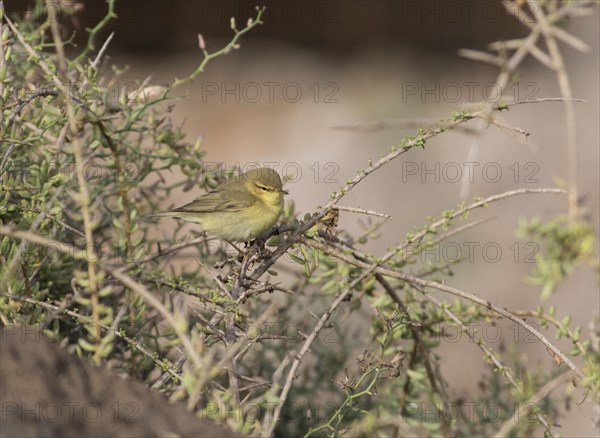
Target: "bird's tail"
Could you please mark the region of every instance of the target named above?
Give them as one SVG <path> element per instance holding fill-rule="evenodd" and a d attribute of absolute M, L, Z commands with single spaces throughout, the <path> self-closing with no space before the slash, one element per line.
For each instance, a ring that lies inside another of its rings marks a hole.
<path fill-rule="evenodd" d="M 171 211 L 167 211 L 165 212 L 161 212 L 147 215 L 145 216 L 151 218 L 164 217 L 174 217 L 178 215 L 177 212 Z"/>

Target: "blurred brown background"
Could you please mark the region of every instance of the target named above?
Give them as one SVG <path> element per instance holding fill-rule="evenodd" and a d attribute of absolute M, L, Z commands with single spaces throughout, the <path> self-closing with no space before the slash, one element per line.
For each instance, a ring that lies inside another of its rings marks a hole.
<path fill-rule="evenodd" d="M 330 194 L 371 159 L 377 159 L 405 135 L 416 132 L 414 127 L 366 132 L 331 129 L 335 126 L 400 118 L 447 118 L 462 105 L 493 97 L 497 68 L 458 57 L 458 48 L 484 48 L 488 42 L 526 35 L 525 28 L 505 12 L 499 1 L 359 1 L 267 1 L 266 23 L 242 38 L 241 49 L 217 60 L 187 88 L 187 97 L 174 108 L 175 120 L 185 123 L 190 138 L 203 137 L 207 163 L 224 163 L 229 167 L 250 162 L 275 163 L 275 169 L 294 179 L 287 186 L 299 212 L 309 212 L 327 200 Z M 468 172 L 467 162 L 474 162 L 473 181 L 468 187 L 468 200 L 518 188 L 555 187 L 558 180 L 568 177 L 564 109 L 560 102 L 518 106 L 503 114 L 507 122 L 531 132 L 528 138 L 491 126 L 478 138 L 457 131 L 438 136 L 422 150 L 412 150 L 370 177 L 341 203 L 376 210 L 394 216 L 381 229 L 382 237 L 367 248 L 378 254 L 434 215 L 462 201 L 459 172 Z M 176 0 L 172 1 L 118 1 L 115 37 L 109 49 L 110 62 L 130 69 L 117 83 L 121 88 L 152 74 L 151 84 L 162 84 L 190 74 L 202 59 L 197 36 L 201 32 L 209 50 L 219 49 L 231 39 L 230 16 L 235 16 L 239 29 L 255 14 L 253 2 Z M 535 195 L 510 199 L 472 216 L 497 218 L 463 234 L 428 258 L 455 256 L 457 246 L 466 257 L 470 243 L 475 245 L 473 261 L 459 265 L 447 283 L 487 298 L 510 309 L 536 309 L 541 290 L 524 282 L 534 266 L 526 259 L 532 248 L 514 236 L 519 218 L 548 217 L 566 211 L 566 196 Z M 579 184 L 585 207 L 598 229 L 599 207 L 599 15 L 577 19 L 566 29 L 591 46 L 586 54 L 561 45 L 575 97 L 587 100 L 576 105 L 579 149 Z M 597 280 L 590 268 L 579 269 L 543 306 L 557 305 L 557 316 L 573 315 L 574 324 L 587 324 L 600 306 Z M 441 364 L 454 393 L 468 398 L 477 387 L 477 377 L 485 365 L 477 348 L 466 341 L 441 347 Z M 520 68 L 518 80 L 508 91 L 517 100 L 560 96 L 555 74 L 531 58 Z M 596 436 L 591 396 L 582 406 L 574 404 L 559 422 L 564 436 Z M 531 366 L 553 367 L 542 345 L 523 343 L 524 333 L 514 344 L 514 333 L 505 327 L 501 340 L 529 357 Z M 81 30 L 101 18 L 106 8 L 104 2 L 88 1 L 78 25 Z M 358 233 L 365 218 L 342 213 L 341 226 Z M 188 201 L 197 194 L 188 192 L 173 200 L 174 205 Z M 499 257 L 481 252 L 486 245 L 502 250 Z M 7 2 L 7 9 L 26 8 L 27 2 Z M 574 400 L 583 396 L 575 389 Z"/>

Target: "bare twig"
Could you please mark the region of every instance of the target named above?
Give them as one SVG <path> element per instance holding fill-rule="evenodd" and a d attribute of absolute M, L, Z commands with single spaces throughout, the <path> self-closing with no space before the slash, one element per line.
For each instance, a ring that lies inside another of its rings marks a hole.
<path fill-rule="evenodd" d="M 501 67 L 505 61 L 502 57 L 498 56 L 492 55 L 486 52 L 470 49 L 461 49 L 457 52 L 462 57 L 477 61 L 482 62 L 496 66 Z"/>
<path fill-rule="evenodd" d="M 263 24 L 262 19 L 266 9 L 265 7 L 256 7 L 257 14 L 254 19 L 249 21 L 246 27 L 241 30 L 237 30 L 234 26 L 232 29 L 235 33 L 231 41 L 223 48 L 210 54 L 201 42 L 200 47 L 204 55 L 204 57 L 201 63 L 194 72 L 191 73 L 188 77 L 181 79 L 176 79 L 170 89 L 173 89 L 179 86 L 193 81 L 197 76 L 203 72 L 210 61 L 218 57 L 228 53 L 232 50 L 239 48 L 239 39 L 246 33 L 250 31 L 255 27 L 261 24 Z"/>
<path fill-rule="evenodd" d="M 332 126 L 332 129 L 339 130 L 344 130 L 356 132 L 375 132 L 387 130 L 407 128 L 425 128 L 429 129 L 434 128 L 440 124 L 439 120 L 423 118 L 403 118 L 399 119 L 389 119 L 370 122 L 364 122 Z M 468 126 L 457 126 L 455 130 L 470 135 L 477 134 L 476 130 Z"/>
<path fill-rule="evenodd" d="M 504 129 L 511 131 L 512 131 L 525 137 L 527 137 L 531 134 L 529 132 L 521 128 L 509 125 L 498 120 L 498 116 L 497 118 L 488 120 L 489 123 L 499 128 Z"/>
<path fill-rule="evenodd" d="M 113 38 L 115 34 L 116 33 L 112 32 L 111 33 L 105 41 L 91 65 L 93 69 L 97 69 L 100 62 L 104 54 Z"/>
<path fill-rule="evenodd" d="M 561 53 L 555 38 L 556 34 L 554 30 L 557 26 L 552 26 L 544 12 L 541 4 L 536 0 L 531 0 L 533 7 L 530 7 L 541 28 L 553 65 L 553 69 L 556 73 L 562 96 L 566 99 L 564 103 L 566 117 L 568 162 L 569 168 L 569 179 L 568 210 L 570 219 L 573 220 L 578 217 L 578 195 L 577 176 L 578 168 L 576 118 L 574 106 L 572 100 L 572 92 L 569 79 Z"/>
<path fill-rule="evenodd" d="M 556 97 L 554 98 L 539 98 L 520 101 L 507 104 L 505 105 L 509 107 L 517 105 L 537 103 L 546 102 L 586 102 L 586 99 L 572 98 L 563 98 Z"/>
<path fill-rule="evenodd" d="M 366 210 L 359 207 L 351 207 L 335 205 L 331 208 L 335 210 L 336 210 L 349 212 L 368 215 L 372 216 L 381 217 L 388 219 L 392 217 L 391 216 L 386 214 L 377 212 L 372 210 Z"/>
<path fill-rule="evenodd" d="M 112 32 L 106 40 L 97 55 L 93 62 L 92 61 L 91 66 L 93 69 L 97 69 L 101 60 L 101 59 L 113 38 L 114 36 L 114 32 Z M 86 76 L 81 84 L 82 85 L 78 88 L 83 91 L 85 88 L 89 83 L 88 77 Z"/>

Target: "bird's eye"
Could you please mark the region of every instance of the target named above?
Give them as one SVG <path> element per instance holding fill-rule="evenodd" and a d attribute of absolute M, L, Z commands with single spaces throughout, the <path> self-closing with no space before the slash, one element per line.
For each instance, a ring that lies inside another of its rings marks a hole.
<path fill-rule="evenodd" d="M 262 186 L 259 186 L 262 191 L 264 192 L 268 191 L 266 187 Z"/>

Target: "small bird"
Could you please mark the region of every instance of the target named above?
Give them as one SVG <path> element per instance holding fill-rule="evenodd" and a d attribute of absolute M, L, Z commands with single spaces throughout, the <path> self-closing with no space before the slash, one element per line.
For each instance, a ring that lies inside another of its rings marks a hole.
<path fill-rule="evenodd" d="M 225 182 L 213 190 L 201 195 L 188 204 L 168 212 L 160 213 L 154 216 L 166 216 L 200 224 L 204 231 L 231 242 L 247 242 L 260 236 L 276 224 L 283 210 L 284 204 L 283 195 L 289 193 L 282 188 L 282 182 L 279 174 L 271 168 L 261 167 L 241 174 Z"/>

